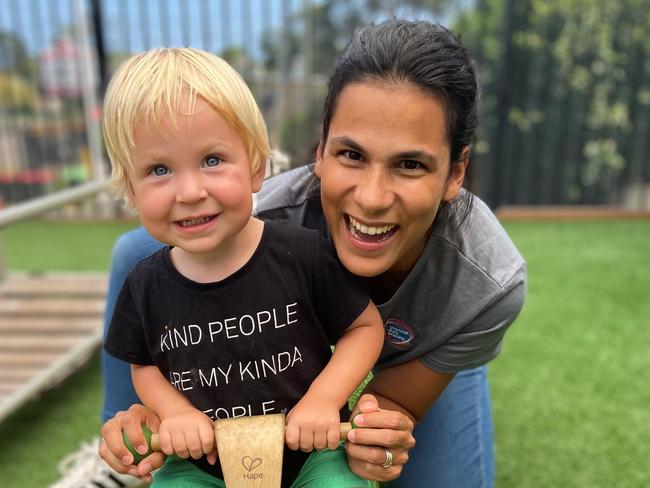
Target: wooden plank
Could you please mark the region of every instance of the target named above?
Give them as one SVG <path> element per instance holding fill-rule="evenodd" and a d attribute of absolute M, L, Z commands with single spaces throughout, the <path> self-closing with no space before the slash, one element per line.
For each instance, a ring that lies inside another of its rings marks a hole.
<path fill-rule="evenodd" d="M 92 331 L 97 329 L 103 327 L 103 320 L 98 317 L 24 317 L 4 317 L 0 316 L 0 334 L 20 334 L 24 333 L 39 334 L 77 334 Z"/>
<path fill-rule="evenodd" d="M 29 375 L 22 375 L 10 374 L 6 375 L 0 374 L 0 384 L 7 385 L 11 385 L 20 386 L 24 385 L 26 380 L 27 380 L 33 375 L 34 371 L 30 371 Z"/>
<path fill-rule="evenodd" d="M 14 385 L 12 385 L 0 384 L 0 394 L 5 396 L 9 396 L 13 393 L 18 390 L 18 386 Z"/>
<path fill-rule="evenodd" d="M 17 366 L 10 369 L 4 369 L 0 370 L 0 382 L 5 382 L 9 383 L 13 381 L 20 381 L 24 383 L 26 379 L 27 380 L 39 371 L 40 367 L 27 367 Z"/>
<path fill-rule="evenodd" d="M 0 294 L 7 297 L 38 296 L 79 297 L 79 296 L 101 298 L 105 296 L 107 288 L 107 277 L 99 275 L 80 276 L 72 275 L 57 275 L 53 276 L 47 275 L 10 275 L 0 290 Z"/>
<path fill-rule="evenodd" d="M 58 359 L 62 354 L 59 352 L 46 352 L 42 353 L 26 352 L 0 351 L 0 368 L 13 368 L 18 366 L 22 367 L 37 366 L 44 366 Z"/>
<path fill-rule="evenodd" d="M 0 352 L 19 352 L 23 351 L 28 352 L 65 351 L 81 341 L 86 336 L 67 336 L 43 337 L 36 335 L 27 334 L 27 335 L 18 336 L 12 335 L 0 336 Z"/>
<path fill-rule="evenodd" d="M 67 299 L 63 300 L 58 298 L 50 299 L 41 298 L 26 300 L 15 298 L 8 298 L 2 297 L 0 304 L 0 316 L 8 317 L 33 316 L 39 317 L 56 315 L 61 316 L 90 316 L 99 317 L 103 316 L 105 304 L 103 299 L 90 300 L 84 299 Z"/>
<path fill-rule="evenodd" d="M 83 364 L 97 348 L 101 342 L 107 278 L 106 274 L 90 273 L 49 273 L 44 275 L 12 274 L 0 285 L 0 422 L 26 402 L 57 384 Z"/>

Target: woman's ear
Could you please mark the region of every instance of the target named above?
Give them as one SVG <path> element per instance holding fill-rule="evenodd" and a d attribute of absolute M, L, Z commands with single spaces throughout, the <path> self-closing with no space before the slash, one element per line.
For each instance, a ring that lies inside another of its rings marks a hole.
<path fill-rule="evenodd" d="M 252 172 L 251 177 L 251 188 L 253 193 L 258 193 L 261 189 L 262 185 L 266 172 L 266 158 L 260 158 L 260 162 L 257 169 Z"/>
<path fill-rule="evenodd" d="M 447 187 L 443 199 L 445 201 L 453 201 L 458 195 L 462 187 L 468 163 L 469 163 L 470 155 L 471 151 L 469 146 L 465 146 L 458 161 L 451 163 L 450 174 L 447 183 Z"/>
<path fill-rule="evenodd" d="M 319 179 L 321 177 L 322 165 L 323 149 L 324 149 L 323 145 L 323 141 L 321 140 L 318 145 L 316 153 L 316 159 L 315 163 L 314 172 Z"/>

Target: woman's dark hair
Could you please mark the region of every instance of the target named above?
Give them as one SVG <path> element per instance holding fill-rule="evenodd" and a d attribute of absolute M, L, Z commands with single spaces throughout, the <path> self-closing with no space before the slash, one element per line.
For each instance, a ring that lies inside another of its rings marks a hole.
<path fill-rule="evenodd" d="M 352 39 L 337 60 L 329 84 L 328 93 L 325 101 L 321 140 L 322 144 L 327 140 L 331 120 L 336 110 L 340 94 L 349 83 L 370 80 L 393 82 L 407 81 L 430 93 L 443 103 L 446 116 L 447 134 L 452 164 L 459 162 L 464 148 L 473 142 L 477 121 L 478 86 L 473 64 L 459 40 L 446 27 L 424 21 L 390 20 L 379 24 L 366 26 L 356 31 Z M 450 206 L 456 207 L 453 212 L 460 212 L 462 221 L 469 211 L 471 204 L 471 193 L 462 191 L 463 197 Z M 451 210 L 448 205 L 441 205 L 438 218 Z"/>

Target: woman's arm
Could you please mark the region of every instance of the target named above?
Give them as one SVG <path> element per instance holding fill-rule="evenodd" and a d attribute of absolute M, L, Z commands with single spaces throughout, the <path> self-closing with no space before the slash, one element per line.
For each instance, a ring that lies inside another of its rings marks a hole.
<path fill-rule="evenodd" d="M 382 399 L 379 404 L 380 408 L 395 409 L 406 414 L 415 422 L 423 418 L 431 406 L 453 378 L 454 374 L 448 374 L 435 372 L 425 366 L 417 359 L 397 366 L 379 370 L 365 389 L 363 393 L 371 393 Z"/>
<path fill-rule="evenodd" d="M 383 481 L 396 479 L 400 475 L 404 465 L 408 460 L 408 452 L 416 444 L 412 433 L 414 425 L 428 410 L 451 380 L 454 375 L 433 372 L 416 360 L 378 371 L 366 388 L 353 412 L 355 424 L 362 428 L 351 431 L 348 435 L 349 441 L 346 445 L 349 465 L 352 471 L 361 477 Z M 388 468 L 381 467 L 386 459 L 385 448 L 389 448 L 393 456 L 393 465 Z"/>

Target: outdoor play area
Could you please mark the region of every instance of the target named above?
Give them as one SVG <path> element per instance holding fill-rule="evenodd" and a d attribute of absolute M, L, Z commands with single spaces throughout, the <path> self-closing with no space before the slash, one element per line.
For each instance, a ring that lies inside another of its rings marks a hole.
<path fill-rule="evenodd" d="M 324 101 L 335 60 L 358 26 L 398 17 L 443 23 L 459 36 L 470 56 L 480 84 L 477 131 L 471 143 L 471 165 L 465 181 L 495 214 L 527 264 L 527 293 L 522 311 L 505 336 L 499 356 L 488 364 L 496 464 L 495 488 L 650 488 L 650 143 L 650 0 L 413 0 L 29 0 L 1 0 L 0 5 L 0 440 L 0 488 L 37 488 L 53 486 L 81 455 L 96 459 L 103 401 L 100 349 L 111 252 L 118 237 L 140 225 L 136 213 L 109 191 L 110 166 L 101 133 L 102 103 L 108 82 L 120 63 L 135 53 L 161 46 L 192 46 L 218 55 L 232 64 L 249 86 L 265 118 L 273 149 L 266 176 L 296 168 L 313 159 L 320 135 Z M 421 488 L 475 488 L 462 486 L 429 487 L 424 479 Z"/>
<path fill-rule="evenodd" d="M 650 391 L 647 387 L 650 303 L 646 296 L 650 285 L 650 256 L 647 251 L 650 232 L 650 220 L 581 220 L 505 222 L 508 231 L 528 262 L 530 281 L 525 308 L 506 339 L 501 356 L 490 365 L 497 458 L 497 487 L 538 487 L 561 486 L 590 487 L 644 487 L 650 483 L 650 475 L 646 461 L 650 455 L 650 445 L 644 441 L 650 437 Z M 94 356 L 86 366 L 60 386 L 31 402 L 0 425 L 0 435 L 5 441 L 0 449 L 0 478 L 2 486 L 22 487 L 45 486 L 58 478 L 57 464 L 63 457 L 97 435 L 102 394 L 98 356 Z M 136 223 L 74 223 L 42 222 L 17 225 L 5 233 L 6 255 L 14 270 L 42 270 L 99 271 L 107 269 L 113 239 Z"/>

